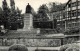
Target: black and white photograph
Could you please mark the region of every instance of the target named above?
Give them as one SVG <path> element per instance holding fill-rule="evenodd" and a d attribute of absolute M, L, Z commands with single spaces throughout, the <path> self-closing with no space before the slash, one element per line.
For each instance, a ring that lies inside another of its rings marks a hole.
<path fill-rule="evenodd" d="M 80 51 L 80 0 L 0 0 L 0 51 Z"/>

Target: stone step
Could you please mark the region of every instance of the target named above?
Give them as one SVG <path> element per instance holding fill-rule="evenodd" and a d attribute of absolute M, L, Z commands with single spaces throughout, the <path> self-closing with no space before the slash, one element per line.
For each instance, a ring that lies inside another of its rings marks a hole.
<path fill-rule="evenodd" d="M 14 31 L 10 31 L 6 34 L 37 34 L 37 31 L 16 31 L 12 30 Z"/>

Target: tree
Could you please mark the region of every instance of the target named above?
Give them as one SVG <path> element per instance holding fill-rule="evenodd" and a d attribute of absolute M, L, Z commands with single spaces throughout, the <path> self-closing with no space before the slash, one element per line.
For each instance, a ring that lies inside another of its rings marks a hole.
<path fill-rule="evenodd" d="M 11 6 L 11 8 L 8 7 L 6 0 L 3 1 L 2 10 L 4 11 L 2 12 L 2 21 L 5 28 L 5 29 L 9 29 L 10 26 L 11 26 L 11 24 L 12 24 L 12 26 L 16 27 L 18 25 L 20 26 L 19 24 L 22 24 L 23 25 L 23 17 L 22 14 L 21 14 L 22 10 L 19 10 L 19 8 L 15 9 L 15 3 L 14 0 L 10 0 L 10 6 Z M 15 24 L 15 26 L 13 24 Z M 12 24 L 12 23 L 14 23 Z M 19 23 L 17 24 L 17 23 Z"/>
<path fill-rule="evenodd" d="M 3 3 L 2 6 L 3 11 L 2 14 L 2 22 L 5 28 L 7 29 L 8 27 L 7 28 L 8 24 L 8 21 L 10 10 L 7 4 L 6 0 L 5 0 L 1 3 Z"/>
<path fill-rule="evenodd" d="M 61 6 L 58 6 L 62 4 L 58 2 L 51 2 L 47 5 L 49 5 L 49 10 L 50 12 L 54 12 L 56 9 L 58 11 L 59 10 Z M 59 8 L 58 9 L 58 7 L 59 7 Z"/>
<path fill-rule="evenodd" d="M 0 17 L 2 13 L 2 8 L 0 6 Z"/>
<path fill-rule="evenodd" d="M 0 26 L 2 23 L 2 11 L 3 13 L 1 6 L 0 8 Z"/>
<path fill-rule="evenodd" d="M 47 13 L 49 12 L 48 8 L 44 3 L 43 5 L 39 7 L 38 11 L 37 18 L 38 19 L 42 21 L 44 21 L 49 19 Z"/>
<path fill-rule="evenodd" d="M 24 15 L 20 13 L 23 11 L 18 9 L 20 8 L 17 7 L 16 12 L 17 12 L 16 17 L 17 15 L 17 20 L 16 20 L 18 24 L 19 27 L 17 28 L 23 28 L 24 24 L 24 20 L 23 19 Z"/>

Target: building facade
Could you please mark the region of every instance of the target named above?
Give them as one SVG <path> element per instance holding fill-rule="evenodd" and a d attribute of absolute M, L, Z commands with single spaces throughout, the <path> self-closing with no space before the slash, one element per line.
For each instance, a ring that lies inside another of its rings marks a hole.
<path fill-rule="evenodd" d="M 54 10 L 52 14 L 53 14 L 53 19 L 57 19 L 57 28 L 61 28 L 63 31 L 65 28 L 65 4 L 55 5 L 54 3 L 53 7 L 54 7 L 53 11 Z"/>
<path fill-rule="evenodd" d="M 66 30 L 67 29 L 76 27 L 80 27 L 80 0 L 69 0 L 66 4 L 58 5 L 54 6 L 57 8 L 55 8 L 56 10 L 52 13 L 53 15 L 53 19 L 55 19 L 56 17 L 57 21 L 57 27 L 59 27 L 63 29 L 61 30 Z M 59 8 L 59 9 L 58 10 L 58 8 Z M 54 10 L 54 9 L 53 8 L 53 10 Z"/>
<path fill-rule="evenodd" d="M 80 25 L 80 0 L 69 0 L 66 5 L 65 10 L 66 13 L 65 18 L 65 29 L 73 27 L 79 27 Z"/>

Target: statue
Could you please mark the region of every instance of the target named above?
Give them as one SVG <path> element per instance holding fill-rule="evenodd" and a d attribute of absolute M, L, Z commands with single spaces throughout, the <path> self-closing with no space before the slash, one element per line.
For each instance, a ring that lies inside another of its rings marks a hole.
<path fill-rule="evenodd" d="M 31 13 L 31 9 L 33 8 L 29 5 L 29 2 L 26 8 L 26 13 Z"/>

